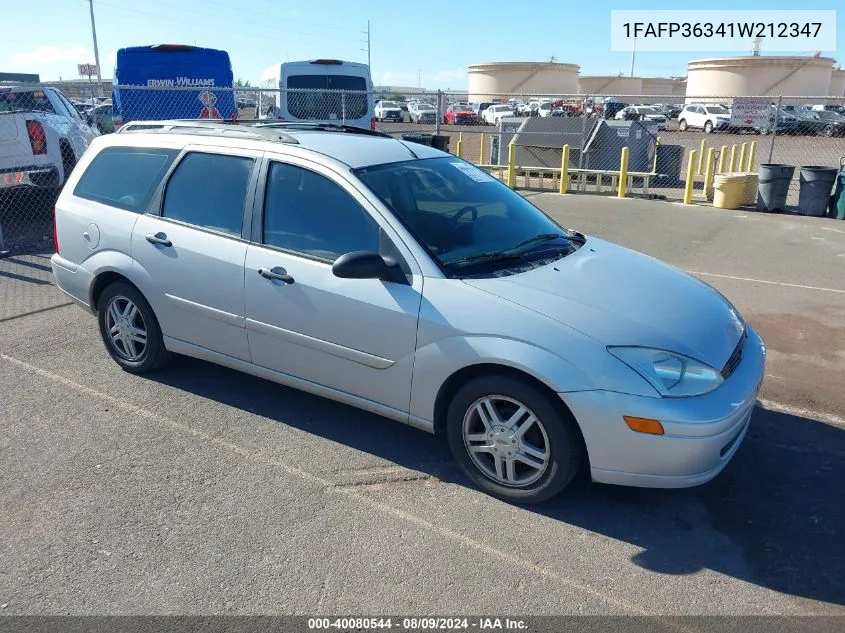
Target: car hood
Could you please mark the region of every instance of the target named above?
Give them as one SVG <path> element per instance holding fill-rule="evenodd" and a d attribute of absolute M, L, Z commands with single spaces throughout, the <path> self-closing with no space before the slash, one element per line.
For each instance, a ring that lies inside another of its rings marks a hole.
<path fill-rule="evenodd" d="M 465 283 L 543 315 L 581 332 L 604 345 L 645 346 L 668 350 L 694 358 L 720 370 L 730 357 L 742 334 L 744 322 L 732 305 L 714 289 L 690 275 L 650 257 L 595 238 L 588 238 L 587 243 L 574 253 L 550 264 L 517 274 L 484 279 L 476 278 L 464 279 Z"/>

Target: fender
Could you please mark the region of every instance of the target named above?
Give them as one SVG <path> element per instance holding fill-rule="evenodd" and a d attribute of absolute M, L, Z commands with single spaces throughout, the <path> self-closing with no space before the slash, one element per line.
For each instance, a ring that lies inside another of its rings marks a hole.
<path fill-rule="evenodd" d="M 127 254 L 116 250 L 104 250 L 93 253 L 84 263 L 84 267 L 93 274 L 92 282 L 88 290 L 88 297 L 89 303 L 92 307 L 92 311 L 96 309 L 93 301 L 93 297 L 96 279 L 106 272 L 113 272 L 119 274 L 127 279 L 136 286 L 149 302 L 157 315 L 162 304 L 163 295 L 155 290 L 156 286 L 148 272 L 136 261 Z"/>
<path fill-rule="evenodd" d="M 410 416 L 433 423 L 435 401 L 440 388 L 448 378 L 456 372 L 472 365 L 493 364 L 510 367 L 532 376 L 557 392 L 576 391 L 595 389 L 594 382 L 582 371 L 565 359 L 543 348 L 520 340 L 502 337 L 462 335 L 434 341 L 418 349 L 415 358 L 410 407 Z"/>

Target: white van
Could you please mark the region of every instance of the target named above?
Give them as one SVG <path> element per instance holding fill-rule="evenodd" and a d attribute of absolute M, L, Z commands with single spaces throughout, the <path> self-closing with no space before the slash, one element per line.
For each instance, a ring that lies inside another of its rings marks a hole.
<path fill-rule="evenodd" d="M 260 79 L 260 88 L 279 89 L 279 93 L 262 93 L 259 111 L 261 118 L 279 118 L 289 121 L 312 121 L 341 124 L 374 129 L 375 117 L 371 78 L 369 68 L 366 64 L 330 59 L 316 59 L 318 60 L 278 63 L 264 70 Z"/>

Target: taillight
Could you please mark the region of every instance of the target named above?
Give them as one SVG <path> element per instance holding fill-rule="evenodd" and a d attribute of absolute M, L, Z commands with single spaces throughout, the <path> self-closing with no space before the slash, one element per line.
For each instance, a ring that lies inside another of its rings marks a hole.
<path fill-rule="evenodd" d="M 56 253 L 59 253 L 59 244 L 57 231 L 56 218 L 57 209 L 58 208 L 54 207 L 54 214 L 53 233 L 54 245 Z"/>
<path fill-rule="evenodd" d="M 47 142 L 45 133 L 43 127 L 40 122 L 33 120 L 26 121 L 27 130 L 29 137 L 33 154 L 38 155 L 47 153 Z"/>
<path fill-rule="evenodd" d="M 238 115 L 237 111 L 235 111 L 230 114 L 229 119 L 233 120 L 237 120 L 238 119 Z"/>
<path fill-rule="evenodd" d="M 371 129 L 372 131 L 376 131 L 377 127 L 376 128 L 377 119 L 375 118 L 371 118 L 370 125 L 371 125 Z"/>
<path fill-rule="evenodd" d="M 124 125 L 124 121 L 122 117 L 120 116 L 116 116 L 112 119 L 114 129 L 117 130 Z"/>

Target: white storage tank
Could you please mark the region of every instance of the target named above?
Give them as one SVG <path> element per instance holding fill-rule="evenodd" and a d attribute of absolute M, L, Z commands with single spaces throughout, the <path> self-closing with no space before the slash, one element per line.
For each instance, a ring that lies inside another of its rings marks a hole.
<path fill-rule="evenodd" d="M 579 92 L 586 95 L 611 95 L 615 96 L 636 95 L 643 95 L 643 78 L 639 77 L 617 76 L 580 76 L 578 80 L 579 88 Z"/>
<path fill-rule="evenodd" d="M 837 69 L 832 70 L 829 92 L 829 96 L 840 97 L 845 96 L 845 69 Z"/>
<path fill-rule="evenodd" d="M 688 63 L 686 98 L 687 102 L 710 97 L 751 96 L 827 96 L 830 88 L 832 68 L 835 60 L 826 57 L 806 56 L 747 56 L 743 57 L 716 58 L 693 60 Z"/>
<path fill-rule="evenodd" d="M 469 98 L 470 102 L 501 101 L 504 95 L 512 93 L 526 95 L 573 95 L 577 93 L 579 65 L 574 64 L 551 62 L 498 62 L 492 63 L 472 64 L 468 68 Z"/>

